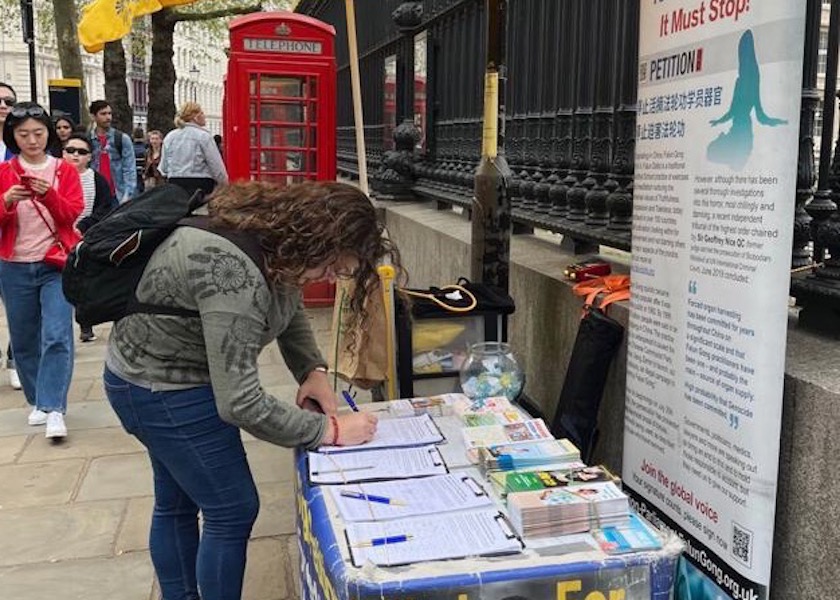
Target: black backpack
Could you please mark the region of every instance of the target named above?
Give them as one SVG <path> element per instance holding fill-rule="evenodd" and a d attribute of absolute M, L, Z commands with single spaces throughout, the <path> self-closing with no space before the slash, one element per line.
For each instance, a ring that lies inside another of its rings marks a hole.
<path fill-rule="evenodd" d="M 76 309 L 76 321 L 82 325 L 89 326 L 118 320 L 127 315 L 140 312 L 190 317 L 198 316 L 197 312 L 181 308 L 146 304 L 138 302 L 135 292 L 146 265 L 154 251 L 178 226 L 191 226 L 211 231 L 232 241 L 250 257 L 263 271 L 264 263 L 260 246 L 255 236 L 241 232 L 212 228 L 207 216 L 191 216 L 193 211 L 205 202 L 200 192 L 191 197 L 179 186 L 167 184 L 154 187 L 121 205 L 85 232 L 84 237 L 71 251 L 62 274 L 62 285 L 65 296 Z"/>

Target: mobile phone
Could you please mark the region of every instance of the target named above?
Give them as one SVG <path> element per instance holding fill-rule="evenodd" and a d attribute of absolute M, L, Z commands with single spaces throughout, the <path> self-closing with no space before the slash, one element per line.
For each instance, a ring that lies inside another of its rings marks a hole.
<path fill-rule="evenodd" d="M 21 175 L 20 177 L 21 185 L 23 185 L 26 189 L 31 190 L 32 190 L 32 182 L 34 179 L 32 176 L 28 175 Z"/>

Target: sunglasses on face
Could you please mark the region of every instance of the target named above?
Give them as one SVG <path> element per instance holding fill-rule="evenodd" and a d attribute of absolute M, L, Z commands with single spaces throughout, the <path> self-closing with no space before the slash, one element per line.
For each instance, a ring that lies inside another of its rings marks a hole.
<path fill-rule="evenodd" d="M 12 107 L 16 102 L 16 98 L 8 96 L 6 97 L 0 97 L 0 102 L 8 107 Z"/>
<path fill-rule="evenodd" d="M 92 153 L 88 150 L 83 148 L 69 147 L 65 147 L 64 150 L 65 153 L 73 155 L 74 154 L 78 154 L 81 156 L 86 156 Z"/>
<path fill-rule="evenodd" d="M 32 106 L 30 107 L 16 107 L 12 108 L 11 113 L 12 116 L 17 118 L 32 117 L 40 117 L 46 115 L 45 109 L 39 106 Z"/>

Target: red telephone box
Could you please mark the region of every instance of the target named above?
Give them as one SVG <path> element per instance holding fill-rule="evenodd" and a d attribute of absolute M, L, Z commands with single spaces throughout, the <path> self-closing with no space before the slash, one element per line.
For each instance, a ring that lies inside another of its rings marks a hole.
<path fill-rule="evenodd" d="M 332 26 L 307 16 L 288 12 L 253 13 L 233 19 L 230 25 L 230 49 L 224 99 L 224 151 L 230 180 L 255 180 L 276 182 L 285 185 L 305 180 L 336 180 L 336 89 L 335 30 Z M 304 289 L 304 298 L 308 306 L 333 304 L 334 284 L 316 282 Z"/>

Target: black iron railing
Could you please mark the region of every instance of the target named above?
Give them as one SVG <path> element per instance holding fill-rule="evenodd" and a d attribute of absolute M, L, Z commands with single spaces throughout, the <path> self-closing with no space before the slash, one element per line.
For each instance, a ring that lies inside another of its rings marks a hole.
<path fill-rule="evenodd" d="M 510 184 L 514 232 L 540 228 L 563 234 L 564 244 L 578 252 L 597 250 L 599 244 L 631 251 L 633 176 L 638 67 L 639 3 L 620 0 L 509 0 L 507 35 L 506 155 L 513 174 Z M 438 205 L 471 208 L 475 170 L 480 156 L 484 45 L 484 0 L 425 0 L 421 2 L 357 0 L 357 10 L 368 159 L 373 173 L 396 161 L 383 137 L 396 124 L 415 117 L 414 35 L 426 33 L 426 138 L 423 152 L 414 153 L 412 178 L 406 183 L 415 197 L 434 200 Z M 793 268 L 802 270 L 791 279 L 791 292 L 803 307 L 801 322 L 840 335 L 840 218 L 837 208 L 840 185 L 840 160 L 831 151 L 837 68 L 840 0 L 832 0 L 824 99 L 817 88 L 823 0 L 807 0 L 807 16 L 797 185 L 792 256 Z M 356 161 L 343 3 L 320 0 L 303 0 L 297 9 L 334 25 L 338 31 L 339 65 L 339 166 L 345 173 L 354 174 Z M 384 71 L 385 59 L 394 56 L 397 63 L 395 107 L 385 109 Z M 815 116 L 822 103 L 823 125 L 819 170 L 814 159 Z"/>

